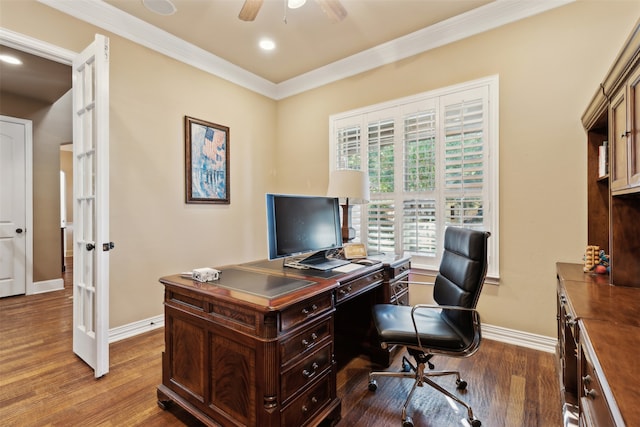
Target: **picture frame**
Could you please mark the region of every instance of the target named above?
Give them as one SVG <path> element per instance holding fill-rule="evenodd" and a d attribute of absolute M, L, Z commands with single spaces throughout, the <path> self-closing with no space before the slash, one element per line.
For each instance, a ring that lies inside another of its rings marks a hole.
<path fill-rule="evenodd" d="M 230 204 L 230 152 L 229 148 L 230 136 L 229 127 L 198 119 L 193 117 L 185 116 L 184 126 L 185 130 L 185 191 L 186 203 L 205 204 Z"/>

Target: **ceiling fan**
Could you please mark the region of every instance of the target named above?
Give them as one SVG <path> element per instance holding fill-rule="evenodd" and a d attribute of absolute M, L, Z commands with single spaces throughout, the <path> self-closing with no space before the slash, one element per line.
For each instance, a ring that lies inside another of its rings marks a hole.
<path fill-rule="evenodd" d="M 347 12 L 342 5 L 339 0 L 316 0 L 325 14 L 327 15 L 332 22 L 340 22 L 347 16 Z M 264 0 L 245 0 L 242 8 L 239 14 L 239 19 L 245 21 L 253 21 L 256 17 L 262 5 Z M 298 1 L 298 7 L 305 3 Z"/>

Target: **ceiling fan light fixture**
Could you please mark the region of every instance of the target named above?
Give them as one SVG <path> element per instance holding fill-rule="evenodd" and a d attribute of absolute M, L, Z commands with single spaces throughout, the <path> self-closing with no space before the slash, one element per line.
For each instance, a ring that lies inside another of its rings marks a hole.
<path fill-rule="evenodd" d="M 177 10 L 174 4 L 169 0 L 142 0 L 143 5 L 149 10 L 155 13 L 166 16 L 174 14 Z"/>
<path fill-rule="evenodd" d="M 288 0 L 287 4 L 288 8 L 293 9 L 299 8 L 299 7 L 303 6 L 306 2 L 306 0 Z"/>

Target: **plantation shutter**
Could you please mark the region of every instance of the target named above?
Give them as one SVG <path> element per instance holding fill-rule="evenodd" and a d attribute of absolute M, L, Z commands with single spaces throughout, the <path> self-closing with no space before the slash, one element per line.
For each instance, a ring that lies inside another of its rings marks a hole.
<path fill-rule="evenodd" d="M 478 89 L 449 97 L 445 97 L 443 104 L 444 161 L 443 192 L 445 196 L 444 205 L 445 225 L 455 225 L 479 229 L 483 229 L 485 173 L 485 156 L 486 100 L 482 90 Z"/>

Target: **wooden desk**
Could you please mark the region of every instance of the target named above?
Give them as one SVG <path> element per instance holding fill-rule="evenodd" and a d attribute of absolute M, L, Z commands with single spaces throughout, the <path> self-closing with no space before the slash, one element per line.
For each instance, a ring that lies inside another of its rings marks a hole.
<path fill-rule="evenodd" d="M 165 287 L 165 351 L 163 355 L 163 379 L 157 390 L 159 406 L 164 407 L 171 402 L 178 404 L 207 425 L 284 427 L 295 426 L 315 426 L 327 418 L 332 425 L 340 419 L 341 401 L 336 395 L 336 375 L 334 317 L 337 306 L 378 288 L 385 283 L 385 271 L 398 267 L 398 260 L 365 267 L 346 274 L 282 268 L 282 261 L 262 261 L 221 268 L 221 280 L 203 284 L 176 275 L 159 279 Z M 362 331 L 362 340 L 368 339 L 367 332 Z"/>
<path fill-rule="evenodd" d="M 640 306 L 640 289 L 609 285 L 609 276 L 584 273 L 581 265 L 558 263 L 558 346 L 557 350 L 564 408 L 580 418 L 580 426 L 625 426 L 640 425 L 640 410 L 637 406 L 640 396 L 637 383 L 640 378 L 640 366 L 637 362 L 637 343 L 640 336 L 640 318 L 637 311 Z"/>

